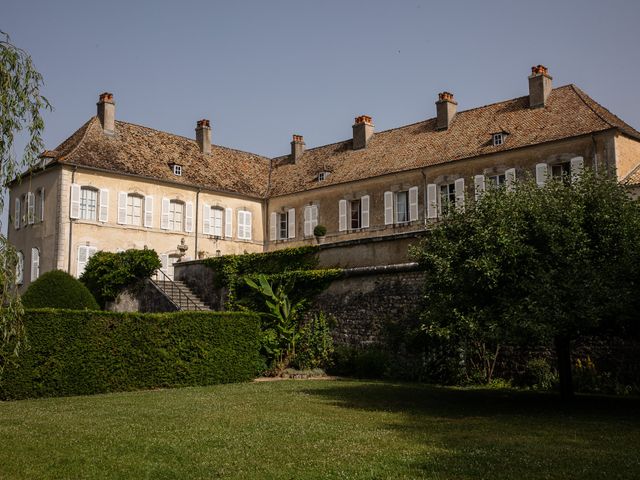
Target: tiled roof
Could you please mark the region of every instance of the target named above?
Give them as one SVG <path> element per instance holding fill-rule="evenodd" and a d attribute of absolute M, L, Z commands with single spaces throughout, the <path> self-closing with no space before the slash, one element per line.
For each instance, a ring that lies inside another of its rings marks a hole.
<path fill-rule="evenodd" d="M 633 169 L 621 182 L 623 185 L 628 186 L 636 186 L 640 185 L 640 165 L 639 165 Z"/>
<path fill-rule="evenodd" d="M 337 143 L 307 150 L 295 164 L 290 163 L 288 156 L 274 159 L 269 196 L 276 196 L 397 172 L 441 164 L 453 161 L 616 128 L 634 138 L 640 139 L 640 133 L 598 104 L 573 84 L 553 89 L 544 108 L 529 109 L 529 96 L 522 97 L 457 113 L 449 129 L 437 131 L 435 118 L 394 129 L 376 133 L 364 149 L 353 150 L 351 139 Z M 502 130 L 509 134 L 504 144 L 493 147 L 491 134 Z M 331 172 L 325 181 L 317 182 L 317 176 L 320 171 Z"/>
<path fill-rule="evenodd" d="M 116 120 L 115 135 L 105 134 L 97 117 L 93 117 L 71 136 L 55 149 L 59 163 L 91 167 L 112 171 L 199 186 L 217 191 L 230 192 L 256 197 L 264 197 L 267 190 L 269 171 L 269 160 L 265 157 L 228 148 L 212 145 L 211 154 L 202 154 L 195 140 Z M 182 165 L 182 177 L 174 175 L 171 167 L 174 163 Z"/>

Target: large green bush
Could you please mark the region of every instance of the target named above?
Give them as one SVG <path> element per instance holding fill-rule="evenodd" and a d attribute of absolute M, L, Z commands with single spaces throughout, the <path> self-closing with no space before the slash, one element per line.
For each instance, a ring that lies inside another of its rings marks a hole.
<path fill-rule="evenodd" d="M 123 290 L 141 280 L 150 276 L 162 266 L 160 260 L 155 250 L 145 249 L 139 250 L 132 249 L 122 252 L 109 252 L 99 251 L 90 258 L 80 279 L 94 295 L 100 305 L 104 308 L 105 302 L 114 300 Z"/>
<path fill-rule="evenodd" d="M 60 308 L 78 310 L 98 310 L 99 307 L 94 297 L 84 284 L 67 273 L 60 270 L 54 270 L 45 273 L 29 286 L 26 292 L 22 297 L 22 301 L 25 308 Z"/>
<path fill-rule="evenodd" d="M 22 351 L 15 364 L 7 367 L 0 389 L 0 398 L 11 399 L 51 396 L 78 395 L 149 388 L 212 384 L 245 381 L 253 378 L 261 367 L 259 317 L 249 313 L 182 312 L 164 314 L 118 313 L 43 309 L 26 311 L 25 322 L 29 348 Z"/>

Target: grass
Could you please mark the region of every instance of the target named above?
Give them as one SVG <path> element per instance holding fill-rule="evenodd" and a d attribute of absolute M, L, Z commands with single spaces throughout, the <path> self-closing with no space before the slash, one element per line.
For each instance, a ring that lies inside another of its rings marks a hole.
<path fill-rule="evenodd" d="M 176 479 L 423 479 L 541 479 L 550 478 L 567 479 L 640 478 L 640 399 L 581 396 L 570 406 L 562 405 L 554 395 L 498 390 L 477 390 L 431 387 L 422 385 L 356 381 L 284 381 L 22 401 L 0 403 L 0 479 Z"/>

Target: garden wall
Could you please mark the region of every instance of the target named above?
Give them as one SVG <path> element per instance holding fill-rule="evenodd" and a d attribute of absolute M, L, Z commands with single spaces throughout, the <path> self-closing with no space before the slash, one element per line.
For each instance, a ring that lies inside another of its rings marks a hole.
<path fill-rule="evenodd" d="M 6 367 L 0 386 L 0 398 L 7 399 L 90 394 L 141 389 L 236 382 L 249 380 L 257 374 L 261 366 L 259 351 L 260 330 L 258 317 L 254 314 L 240 313 L 186 312 L 160 314 L 122 313 L 44 309 L 27 311 L 25 318 L 27 344 L 14 364 Z"/>

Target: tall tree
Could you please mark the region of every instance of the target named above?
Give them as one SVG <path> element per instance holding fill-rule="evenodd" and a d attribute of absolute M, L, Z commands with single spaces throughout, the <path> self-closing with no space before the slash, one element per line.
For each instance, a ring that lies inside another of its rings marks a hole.
<path fill-rule="evenodd" d="M 0 212 L 4 205 L 5 186 L 23 170 L 34 165 L 43 147 L 42 135 L 44 123 L 41 113 L 44 109 L 51 109 L 50 104 L 40 92 L 43 81 L 41 74 L 34 68 L 31 57 L 23 50 L 12 44 L 8 35 L 0 30 L 0 183 L 2 190 L 0 197 Z M 6 364 L 12 356 L 17 355 L 24 335 L 22 320 L 22 307 L 15 286 L 15 271 L 18 259 L 15 251 L 4 236 L 0 234 L 0 377 Z M 22 156 L 16 157 L 13 152 L 15 134 L 25 130 L 29 136 Z"/>
<path fill-rule="evenodd" d="M 481 199 L 465 209 L 454 211 L 437 226 L 429 231 L 423 243 L 413 252 L 426 271 L 424 327 L 429 334 L 457 339 L 473 352 L 483 365 L 488 379 L 501 345 L 555 343 L 561 392 L 564 398 L 572 396 L 570 342 L 578 336 L 608 331 L 623 334 L 631 325 L 638 302 L 640 247 L 640 207 L 614 179 L 601 177 L 586 172 L 578 179 L 549 180 L 543 188 L 530 181 L 518 183 L 513 190 L 498 188 L 488 190 Z"/>

